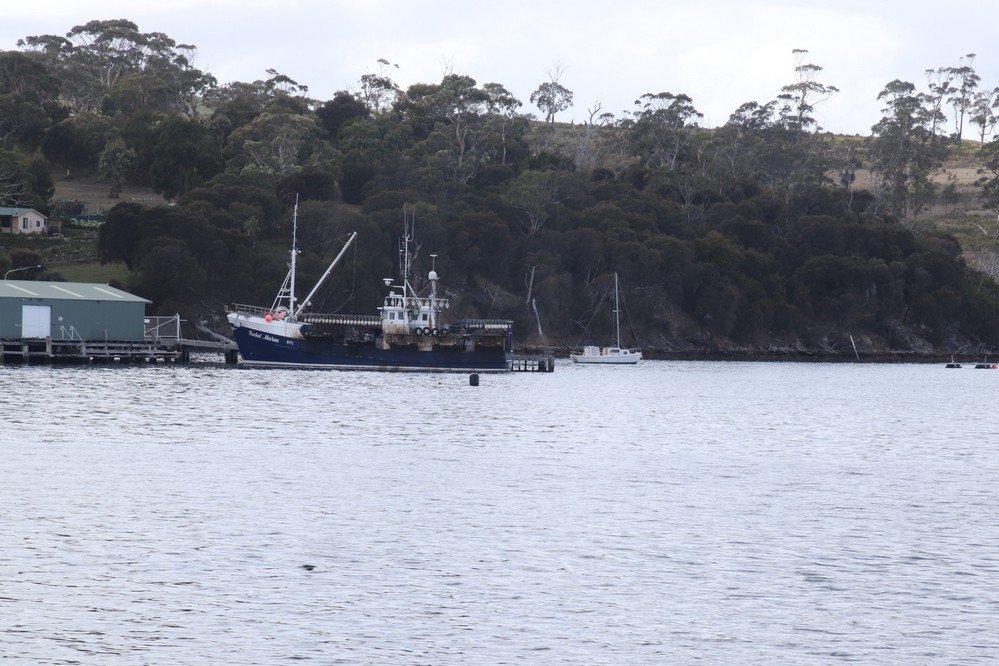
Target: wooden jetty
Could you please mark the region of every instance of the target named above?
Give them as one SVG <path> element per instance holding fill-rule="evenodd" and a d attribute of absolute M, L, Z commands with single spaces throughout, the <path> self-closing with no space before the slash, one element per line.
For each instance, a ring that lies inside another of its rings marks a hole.
<path fill-rule="evenodd" d="M 238 359 L 235 345 L 228 346 L 221 342 L 181 339 L 169 342 L 129 341 L 102 340 L 98 341 L 35 339 L 0 340 L 0 363 L 109 363 L 133 364 L 138 363 L 189 363 L 192 352 L 211 352 L 223 354 L 227 364 L 235 364 Z"/>
<path fill-rule="evenodd" d="M 103 363 L 126 364 L 149 363 L 189 363 L 193 352 L 222 353 L 226 363 L 233 366 L 238 360 L 238 352 L 235 343 L 221 336 L 211 341 L 181 338 L 179 316 L 167 317 L 146 317 L 145 340 L 86 340 L 74 337 L 64 339 L 40 338 L 0 339 L 0 363 Z"/>

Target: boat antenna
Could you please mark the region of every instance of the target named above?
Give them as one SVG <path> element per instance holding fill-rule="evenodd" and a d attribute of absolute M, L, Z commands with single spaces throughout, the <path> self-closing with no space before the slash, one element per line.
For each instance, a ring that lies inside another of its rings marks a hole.
<path fill-rule="evenodd" d="M 295 290 L 297 245 L 297 215 L 299 199 L 298 193 L 295 194 L 295 203 L 293 211 L 293 235 L 291 253 L 290 270 L 289 313 L 295 313 Z"/>

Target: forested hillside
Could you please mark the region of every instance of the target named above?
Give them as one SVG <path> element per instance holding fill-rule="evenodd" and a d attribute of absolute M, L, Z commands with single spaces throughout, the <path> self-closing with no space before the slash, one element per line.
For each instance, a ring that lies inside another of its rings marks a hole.
<path fill-rule="evenodd" d="M 373 313 L 383 296 L 382 278 L 395 276 L 404 205 L 415 205 L 419 274 L 434 266 L 455 303 L 453 315 L 514 318 L 519 344 L 570 347 L 611 334 L 613 273 L 621 275 L 624 342 L 664 352 L 817 354 L 858 353 L 990 353 L 999 346 L 999 290 L 989 273 L 997 268 L 995 212 L 999 206 L 999 143 L 992 139 L 994 91 L 981 84 L 967 55 L 957 66 L 936 68 L 924 89 L 900 80 L 888 82 L 880 96 L 884 115 L 867 137 L 835 137 L 822 132 L 813 118 L 816 105 L 837 92 L 803 51 L 788 83 L 769 100 L 745 102 L 721 127 L 701 127 L 696 102 L 680 92 L 638 91 L 634 109 L 613 113 L 591 106 L 584 122 L 559 122 L 574 100 L 555 70 L 527 100 L 518 100 L 500 83 L 481 83 L 459 72 L 402 89 L 391 79 L 391 62 L 327 99 L 311 98 L 307 86 L 273 70 L 261 81 L 221 83 L 192 65 L 195 48 L 122 20 L 92 22 L 60 35 L 26 36 L 14 51 L 0 52 L 0 206 L 30 206 L 63 221 L 67 234 L 81 213 L 53 197 L 57 181 L 102 179 L 112 198 L 131 185 L 160 194 L 164 203 L 124 201 L 106 212 L 95 243 L 101 261 L 125 264 L 121 287 L 153 300 L 152 310 L 220 326 L 224 303 L 270 303 L 286 271 L 293 201 L 299 197 L 300 285 L 311 286 L 352 230 L 360 236 L 315 303 L 316 310 Z M 978 182 L 972 195 L 982 215 L 967 222 L 962 241 L 977 240 L 971 252 L 952 233 L 960 187 L 943 167 L 970 154 Z M 45 252 L 7 237 L 0 269 L 43 264 L 17 277 L 59 278 Z"/>

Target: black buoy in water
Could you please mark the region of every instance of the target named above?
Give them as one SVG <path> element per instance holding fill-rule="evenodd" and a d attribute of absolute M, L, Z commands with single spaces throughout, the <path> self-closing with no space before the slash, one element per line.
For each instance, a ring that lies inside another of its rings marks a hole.
<path fill-rule="evenodd" d="M 470 386 L 479 386 L 479 376 L 476 372 L 469 375 L 469 382 Z"/>

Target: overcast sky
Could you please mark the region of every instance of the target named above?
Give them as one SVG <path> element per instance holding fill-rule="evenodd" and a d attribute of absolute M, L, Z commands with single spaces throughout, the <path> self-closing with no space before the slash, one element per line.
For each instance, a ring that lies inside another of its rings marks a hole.
<path fill-rule="evenodd" d="M 686 93 L 703 116 L 702 126 L 717 127 L 744 101 L 771 101 L 785 84 L 794 83 L 793 49 L 808 49 L 808 61 L 823 68 L 815 80 L 841 90 L 818 108 L 819 124 L 832 132 L 866 134 L 881 115 L 877 95 L 890 80 L 901 79 L 925 88 L 925 69 L 960 65 L 962 56 L 973 52 L 982 87 L 999 87 L 999 0 L 959 0 L 931 4 L 922 0 L 773 0 L 764 3 L 751 0 L 579 0 L 556 2 L 541 0 L 320 0 L 29 0 L 24 2 L 5 1 L 0 26 L 0 49 L 15 49 L 17 40 L 30 35 L 67 33 L 73 26 L 95 19 L 130 18 L 142 32 L 163 32 L 178 42 L 199 47 L 195 65 L 215 75 L 220 82 L 264 80 L 271 68 L 309 87 L 310 97 L 327 100 L 338 90 L 355 88 L 360 75 L 377 72 L 379 58 L 398 65 L 389 74 L 403 88 L 415 82 L 439 82 L 445 70 L 472 76 L 480 83 L 501 82 L 524 103 L 523 111 L 538 113 L 528 98 L 558 62 L 564 69 L 560 82 L 574 92 L 574 107 L 558 120 L 584 119 L 596 104 L 620 117 L 644 92 Z"/>

